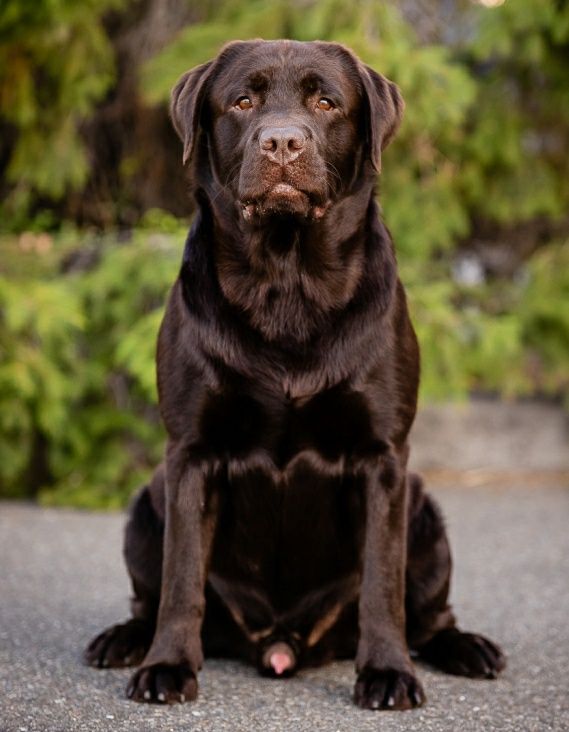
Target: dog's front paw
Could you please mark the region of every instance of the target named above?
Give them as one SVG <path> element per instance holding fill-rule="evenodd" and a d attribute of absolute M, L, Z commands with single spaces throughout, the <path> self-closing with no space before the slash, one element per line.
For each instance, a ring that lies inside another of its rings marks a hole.
<path fill-rule="evenodd" d="M 187 664 L 169 665 L 163 663 L 140 668 L 132 677 L 127 688 L 127 697 L 135 701 L 151 703 L 168 704 L 182 703 L 196 699 L 198 691 L 198 685 L 196 676 Z"/>
<path fill-rule="evenodd" d="M 487 638 L 478 634 L 462 632 L 455 628 L 441 631 L 436 635 L 423 647 L 419 649 L 419 656 L 433 665 L 450 674 L 468 676 L 466 677 L 495 679 L 506 666 L 506 659 L 500 648 Z"/>
<path fill-rule="evenodd" d="M 153 637 L 153 626 L 145 620 L 139 619 L 132 619 L 125 623 L 112 626 L 94 638 L 84 652 L 84 659 L 87 664 L 98 668 L 136 666 L 141 663 L 149 648 Z"/>
<path fill-rule="evenodd" d="M 376 710 L 382 709 L 395 710 L 409 709 L 422 705 L 426 699 L 422 686 L 415 676 L 411 673 L 390 668 L 381 670 L 367 667 L 360 672 L 357 679 L 354 692 L 354 703 L 361 708 Z"/>

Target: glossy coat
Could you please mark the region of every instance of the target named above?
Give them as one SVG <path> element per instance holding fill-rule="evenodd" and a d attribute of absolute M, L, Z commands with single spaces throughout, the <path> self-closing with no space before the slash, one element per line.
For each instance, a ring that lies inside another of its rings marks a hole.
<path fill-rule="evenodd" d="M 254 42 L 229 44 L 215 60 L 185 74 L 173 92 L 172 116 L 191 164 L 198 212 L 186 243 L 180 275 L 171 292 L 159 338 L 157 359 L 160 411 L 169 437 L 165 463 L 135 501 L 127 531 L 125 554 L 134 589 L 133 620 L 102 633 L 89 647 L 86 658 L 95 665 L 143 664 L 132 679 L 128 694 L 135 700 L 173 702 L 195 697 L 203 654 L 243 657 L 268 675 L 289 675 L 303 666 L 355 655 L 358 674 L 354 695 L 355 703 L 368 708 L 406 708 L 423 703 L 424 695 L 409 656 L 409 646 L 447 671 L 492 677 L 504 666 L 503 655 L 489 640 L 458 631 L 448 601 L 451 556 L 440 512 L 423 490 L 420 477 L 407 474 L 408 436 L 415 414 L 419 379 L 419 354 L 390 237 L 375 202 L 375 180 L 383 149 L 397 130 L 404 104 L 396 87 L 336 43 Z"/>

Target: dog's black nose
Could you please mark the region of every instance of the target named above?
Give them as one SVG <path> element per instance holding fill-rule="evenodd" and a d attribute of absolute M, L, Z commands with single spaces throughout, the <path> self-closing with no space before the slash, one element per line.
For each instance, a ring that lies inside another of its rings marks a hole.
<path fill-rule="evenodd" d="M 306 136 L 300 128 L 292 126 L 285 127 L 269 127 L 262 131 L 259 137 L 259 143 L 262 154 L 266 155 L 272 162 L 281 165 L 286 165 L 298 158 L 305 146 L 306 142 Z"/>

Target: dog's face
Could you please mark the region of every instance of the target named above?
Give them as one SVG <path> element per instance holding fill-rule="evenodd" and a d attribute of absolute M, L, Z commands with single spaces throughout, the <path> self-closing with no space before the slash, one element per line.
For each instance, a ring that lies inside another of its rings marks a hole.
<path fill-rule="evenodd" d="M 234 42 L 225 48 L 216 59 L 185 74 L 172 93 L 172 116 L 174 124 L 184 143 L 184 161 L 190 159 L 200 133 L 206 134 L 212 172 L 217 185 L 228 187 L 245 221 L 277 215 L 316 219 L 322 218 L 331 204 L 351 186 L 368 160 L 379 170 L 381 151 L 393 136 L 400 120 L 403 104 L 396 86 L 361 63 L 344 47 L 332 43 L 273 41 Z"/>

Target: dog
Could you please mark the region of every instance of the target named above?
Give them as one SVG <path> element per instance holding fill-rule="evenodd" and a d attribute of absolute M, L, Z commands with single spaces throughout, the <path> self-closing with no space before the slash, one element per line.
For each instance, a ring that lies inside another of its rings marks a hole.
<path fill-rule="evenodd" d="M 397 132 L 404 106 L 398 87 L 335 42 L 258 41 L 227 44 L 215 59 L 186 73 L 173 90 L 170 115 L 183 144 L 183 164 L 190 163 L 197 211 L 159 333 L 157 363 L 160 412 L 168 434 L 164 462 L 133 502 L 127 527 L 124 553 L 134 592 L 131 620 L 108 629 L 88 644 L 85 661 L 96 667 L 138 666 L 126 694 L 138 702 L 172 703 L 194 700 L 204 655 L 240 658 L 256 665 L 261 674 L 281 678 L 336 658 L 356 658 L 355 704 L 366 709 L 409 709 L 426 700 L 409 652 L 448 673 L 494 679 L 506 664 L 503 652 L 487 638 L 459 630 L 448 602 L 451 556 L 441 512 L 417 475 L 407 472 L 408 436 L 415 416 L 419 378 L 419 351 L 397 270 L 391 238 L 379 215 L 375 187 L 383 150 Z"/>

